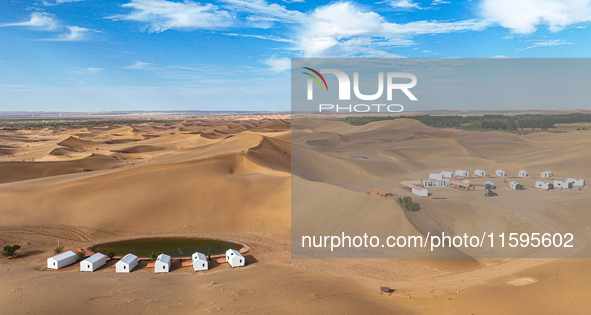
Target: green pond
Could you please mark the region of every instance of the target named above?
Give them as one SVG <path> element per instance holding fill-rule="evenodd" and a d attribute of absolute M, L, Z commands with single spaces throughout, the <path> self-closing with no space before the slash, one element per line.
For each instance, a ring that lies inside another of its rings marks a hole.
<path fill-rule="evenodd" d="M 241 250 L 242 245 L 234 243 L 222 241 L 202 239 L 180 238 L 158 238 L 156 239 L 147 239 L 129 240 L 105 244 L 97 245 L 91 249 L 95 252 L 100 252 L 104 254 L 110 251 L 116 252 L 116 256 L 123 256 L 130 253 L 140 257 L 149 257 L 152 252 L 157 254 L 164 253 L 174 257 L 179 257 L 179 248 L 181 249 L 183 257 L 187 257 L 198 251 L 206 255 L 208 254 L 208 250 L 211 249 L 211 255 L 224 254 L 229 249 Z"/>

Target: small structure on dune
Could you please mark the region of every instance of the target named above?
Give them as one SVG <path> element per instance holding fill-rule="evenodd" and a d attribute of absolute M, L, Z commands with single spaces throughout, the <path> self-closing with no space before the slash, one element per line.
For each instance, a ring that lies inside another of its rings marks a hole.
<path fill-rule="evenodd" d="M 444 173 L 442 172 L 440 173 L 430 173 L 429 175 L 429 179 L 432 180 L 442 180 L 444 178 L 442 173 Z"/>
<path fill-rule="evenodd" d="M 226 252 L 226 261 L 230 264 L 232 268 L 237 267 L 244 266 L 245 264 L 245 260 L 243 256 L 237 251 L 233 249 L 228 249 Z"/>
<path fill-rule="evenodd" d="M 548 178 L 553 176 L 552 172 L 549 170 L 547 171 L 545 171 L 541 173 L 541 177 L 544 178 Z"/>
<path fill-rule="evenodd" d="M 485 171 L 480 169 L 476 169 L 474 172 L 474 175 L 477 176 L 486 176 L 486 172 Z"/>
<path fill-rule="evenodd" d="M 536 181 L 535 183 L 535 187 L 539 189 L 550 190 L 554 188 L 553 184 L 548 182 L 540 181 Z"/>
<path fill-rule="evenodd" d="M 192 256 L 192 263 L 194 271 L 197 271 L 208 270 L 208 262 L 205 255 L 204 254 L 199 252 L 195 252 Z"/>
<path fill-rule="evenodd" d="M 155 273 L 167 273 L 170 271 L 171 261 L 171 256 L 164 254 L 160 254 L 157 258 L 154 265 L 155 271 Z"/>
<path fill-rule="evenodd" d="M 469 183 L 465 183 L 461 181 L 457 180 L 453 180 L 450 184 L 450 187 L 462 190 L 466 190 L 467 191 L 471 190 L 475 190 L 475 186 L 473 184 Z"/>
<path fill-rule="evenodd" d="M 506 175 L 506 174 L 503 170 L 499 169 L 498 168 L 495 172 L 495 175 L 501 177 L 507 176 Z"/>
<path fill-rule="evenodd" d="M 562 189 L 567 188 L 572 188 L 573 186 L 572 182 L 565 181 L 559 180 L 554 180 L 553 183 L 554 187 L 556 188 L 560 188 Z"/>
<path fill-rule="evenodd" d="M 421 186 L 421 181 L 416 180 L 418 181 L 404 181 L 400 182 L 400 188 L 401 188 L 414 194 L 421 197 L 428 197 L 429 192 L 428 191 L 428 190 L 422 187 Z"/>
<path fill-rule="evenodd" d="M 422 183 L 423 187 L 448 187 L 450 184 L 450 180 L 448 179 L 444 179 L 440 180 L 423 180 Z"/>
<path fill-rule="evenodd" d="M 442 177 L 442 178 L 446 178 L 450 179 L 454 177 L 454 172 L 448 171 L 444 171 L 440 172 L 440 173 Z"/>
<path fill-rule="evenodd" d="M 585 180 L 583 179 L 567 178 L 566 182 L 572 183 L 573 186 L 577 186 L 581 187 L 585 186 Z"/>
<path fill-rule="evenodd" d="M 528 175 L 526 171 L 527 170 L 520 170 L 518 174 L 519 177 L 527 177 Z"/>
<path fill-rule="evenodd" d="M 47 259 L 47 268 L 50 269 L 59 269 L 74 263 L 76 262 L 76 254 L 72 251 L 68 251 L 52 257 L 51 257 Z"/>
<path fill-rule="evenodd" d="M 463 170 L 456 170 L 454 174 L 456 178 L 457 177 L 464 177 L 469 176 L 469 173 L 467 171 Z"/>
<path fill-rule="evenodd" d="M 511 182 L 510 183 L 510 188 L 514 190 L 524 190 L 524 186 L 523 185 L 518 183 L 514 181 L 513 181 Z"/>
<path fill-rule="evenodd" d="M 471 181 L 466 179 L 464 180 L 463 180 L 460 182 L 467 184 L 471 184 Z"/>
<path fill-rule="evenodd" d="M 130 272 L 137 266 L 138 262 L 138 257 L 130 253 L 126 255 L 123 258 L 115 264 L 117 273 L 128 273 Z"/>
<path fill-rule="evenodd" d="M 382 190 L 376 189 L 374 189 L 369 192 L 374 193 L 384 197 L 387 197 L 393 195 L 391 192 L 387 192 Z"/>
<path fill-rule="evenodd" d="M 484 185 L 484 189 L 487 190 L 491 190 L 495 189 L 495 187 L 494 183 L 490 181 L 486 181 Z"/>
<path fill-rule="evenodd" d="M 95 254 L 89 257 L 80 263 L 80 271 L 94 272 L 96 270 L 102 266 L 106 264 L 106 256 L 103 254 L 99 253 L 95 253 Z"/>

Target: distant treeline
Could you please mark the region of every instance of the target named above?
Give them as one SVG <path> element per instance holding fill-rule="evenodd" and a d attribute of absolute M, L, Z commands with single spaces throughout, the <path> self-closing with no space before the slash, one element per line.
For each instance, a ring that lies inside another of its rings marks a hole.
<path fill-rule="evenodd" d="M 471 130 L 500 130 L 513 131 L 523 129 L 538 128 L 545 130 L 549 128 L 553 128 L 556 123 L 570 123 L 591 122 L 591 114 L 576 113 L 574 114 L 552 114 L 548 115 L 534 114 L 529 114 L 509 116 L 501 115 L 467 116 L 432 116 L 428 115 L 391 117 L 393 116 L 353 117 L 344 118 L 346 122 L 354 126 L 363 125 L 374 121 L 391 120 L 401 118 L 411 118 L 422 122 L 429 126 L 437 128 L 455 128 Z"/>
<path fill-rule="evenodd" d="M 143 119 L 124 119 L 77 119 L 14 119 L 0 120 L 0 129 L 5 130 L 27 130 L 48 128 L 52 129 L 69 128 L 73 129 L 78 128 L 84 128 L 101 127 L 119 125 L 137 125 L 149 122 L 150 123 L 157 123 L 168 124 L 183 121 L 180 119 L 172 119 L 168 120 L 162 119 L 153 119 L 149 118 Z"/>

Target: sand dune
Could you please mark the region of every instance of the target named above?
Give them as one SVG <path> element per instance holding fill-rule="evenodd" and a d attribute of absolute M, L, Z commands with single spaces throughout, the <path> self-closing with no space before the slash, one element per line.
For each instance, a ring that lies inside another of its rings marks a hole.
<path fill-rule="evenodd" d="M 372 189 L 383 189 L 401 196 L 409 194 L 397 187 L 401 180 L 424 177 L 433 171 L 483 168 L 490 172 L 500 167 L 512 175 L 524 167 L 533 175 L 551 168 L 557 177 L 591 177 L 587 162 L 591 146 L 590 132 L 542 133 L 523 136 L 496 132 L 474 132 L 431 128 L 411 119 L 376 122 L 355 128 L 341 121 L 299 120 L 291 127 L 289 117 L 272 115 L 265 117 L 239 116 L 198 118 L 181 121 L 73 129 L 0 132 L 0 157 L 0 244 L 21 243 L 23 256 L 14 260 L 0 256 L 0 305 L 5 313 L 40 313 L 63 309 L 93 313 L 112 311 L 155 313 L 159 311 L 241 313 L 275 313 L 286 310 L 301 313 L 472 313 L 481 314 L 516 313 L 584 313 L 591 305 L 586 297 L 589 259 L 470 259 L 468 253 L 456 252 L 465 259 L 296 259 L 290 253 L 292 222 L 307 227 L 309 233 L 361 232 L 414 234 L 434 230 L 458 233 L 492 226 L 501 227 L 509 222 L 520 229 L 556 228 L 555 221 L 577 233 L 586 233 L 587 188 L 574 192 L 538 193 L 535 202 L 509 189 L 503 180 L 495 180 L 502 198 L 486 199 L 481 191 L 467 193 L 449 189 L 433 190 L 434 194 L 448 199 L 417 199 L 422 210 L 413 213 L 403 210 L 394 199 L 368 193 Z M 75 267 L 55 272 L 44 270 L 44 262 L 59 240 L 67 249 L 82 248 L 106 241 L 159 235 L 210 237 L 244 242 L 250 246 L 248 267 L 232 270 L 223 264 L 198 275 L 176 266 L 171 274 L 156 277 L 143 266 L 131 275 L 117 275 L 108 266 L 93 274 L 81 274 Z M 301 200 L 306 210 L 317 214 L 315 222 L 301 213 L 292 213 L 290 199 Z M 387 285 L 396 290 L 390 295 L 379 295 L 379 285 Z M 533 226 L 524 223 L 541 215 L 545 218 Z M 529 178 L 524 183 L 530 186 L 535 179 Z M 352 216 L 346 208 L 358 209 Z"/>

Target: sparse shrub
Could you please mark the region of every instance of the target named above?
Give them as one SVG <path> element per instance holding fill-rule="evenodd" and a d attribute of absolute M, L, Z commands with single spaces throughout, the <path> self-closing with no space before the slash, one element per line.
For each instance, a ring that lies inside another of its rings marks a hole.
<path fill-rule="evenodd" d="M 177 248 L 179 255 L 179 262 L 183 263 L 182 262 L 182 256 L 184 253 L 182 249 L 183 248 Z"/>
<path fill-rule="evenodd" d="M 150 259 L 151 261 L 155 261 L 159 255 L 160 254 L 154 253 L 156 252 L 151 252 L 150 255 Z"/>
<path fill-rule="evenodd" d="M 413 201 L 411 197 L 404 197 L 402 198 L 398 198 L 399 203 L 407 210 L 413 212 L 417 210 L 416 204 Z"/>
<path fill-rule="evenodd" d="M 15 245 L 9 246 L 11 245 L 6 245 L 3 249 L 3 250 L 7 256 L 8 255 L 12 257 L 10 258 L 14 258 L 15 254 L 16 251 L 22 247 L 19 245 Z"/>
<path fill-rule="evenodd" d="M 81 251 L 76 253 L 76 258 L 78 261 L 82 260 L 85 256 L 85 251 Z"/>
<path fill-rule="evenodd" d="M 64 247 L 65 246 L 60 245 L 54 249 L 54 253 L 56 254 L 60 254 L 63 251 Z"/>
<path fill-rule="evenodd" d="M 106 253 L 107 257 L 110 257 L 108 258 L 113 259 L 113 257 L 117 254 L 113 251 L 109 251 Z"/>

